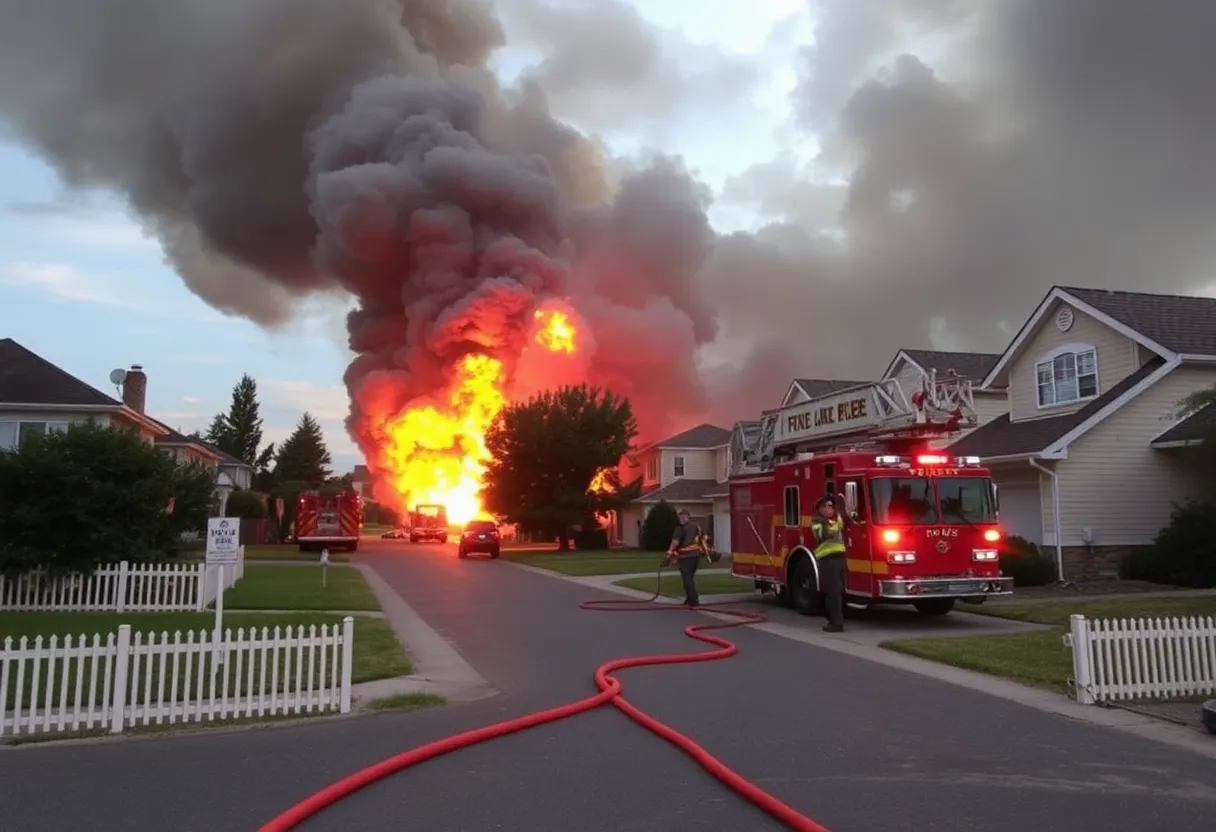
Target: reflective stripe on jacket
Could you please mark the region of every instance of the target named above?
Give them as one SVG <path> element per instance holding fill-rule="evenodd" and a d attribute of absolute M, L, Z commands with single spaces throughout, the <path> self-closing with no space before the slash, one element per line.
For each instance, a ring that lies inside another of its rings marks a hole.
<path fill-rule="evenodd" d="M 700 526 L 693 526 L 694 531 L 692 541 L 678 547 L 677 552 L 678 555 L 692 554 L 703 555 L 708 555 L 708 547 L 705 536 L 701 531 Z"/>
<path fill-rule="evenodd" d="M 843 540 L 843 521 L 838 518 L 831 521 L 826 521 L 817 517 L 811 524 L 811 529 L 816 541 L 816 545 L 813 551 L 815 558 L 819 559 L 831 555 L 846 553 L 846 547 Z"/>

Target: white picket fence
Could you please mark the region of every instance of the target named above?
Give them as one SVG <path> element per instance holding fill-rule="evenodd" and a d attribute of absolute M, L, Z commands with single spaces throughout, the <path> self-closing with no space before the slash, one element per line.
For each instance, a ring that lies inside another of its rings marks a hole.
<path fill-rule="evenodd" d="M 0 737 L 95 731 L 118 733 L 129 727 L 183 724 L 260 717 L 350 711 L 354 618 L 348 616 L 339 624 L 249 629 L 227 630 L 218 645 L 210 632 L 132 633 L 129 624 L 104 637 L 68 636 L 5 638 L 0 655 Z"/>
<path fill-rule="evenodd" d="M 61 576 L 51 576 L 42 572 L 30 572 L 14 579 L 0 576 L 0 611 L 202 611 L 215 601 L 219 570 L 201 563 L 181 564 L 132 564 L 122 560 L 118 565 L 101 567 L 90 575 L 73 574 Z M 236 565 L 224 568 L 224 587 L 229 590 L 244 574 L 243 548 Z"/>
<path fill-rule="evenodd" d="M 1076 698 L 1079 703 L 1088 704 L 1110 701 L 1171 698 L 1216 693 L 1216 617 L 1094 620 L 1081 615 L 1071 615 L 1069 634 L 1064 636 L 1065 644 L 1072 649 Z"/>

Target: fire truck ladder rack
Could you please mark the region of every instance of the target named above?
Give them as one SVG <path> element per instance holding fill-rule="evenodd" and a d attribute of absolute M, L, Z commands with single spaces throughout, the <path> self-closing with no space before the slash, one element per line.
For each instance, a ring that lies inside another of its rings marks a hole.
<path fill-rule="evenodd" d="M 932 369 L 922 377 L 920 387 L 909 397 L 895 378 L 856 386 L 764 413 L 759 421 L 739 422 L 734 427 L 731 442 L 732 475 L 767 472 L 780 457 L 805 452 L 865 446 L 879 448 L 931 438 L 973 427 L 978 423 L 970 382 L 951 372 L 941 381 Z"/>

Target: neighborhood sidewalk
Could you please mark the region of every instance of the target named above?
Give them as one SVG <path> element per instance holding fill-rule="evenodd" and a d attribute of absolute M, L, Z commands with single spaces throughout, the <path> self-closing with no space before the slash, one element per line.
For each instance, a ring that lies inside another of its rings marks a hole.
<path fill-rule="evenodd" d="M 445 639 L 425 622 L 369 564 L 353 564 L 363 575 L 381 606 L 384 616 L 410 659 L 415 672 L 411 675 L 356 684 L 352 688 L 352 697 L 358 709 L 373 700 L 386 697 L 421 692 L 437 694 L 449 702 L 469 702 L 497 695 L 498 691 L 476 672 Z"/>

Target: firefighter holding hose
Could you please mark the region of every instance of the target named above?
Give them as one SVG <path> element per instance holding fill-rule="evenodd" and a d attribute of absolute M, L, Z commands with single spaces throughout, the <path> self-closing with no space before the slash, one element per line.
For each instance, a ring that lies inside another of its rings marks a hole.
<path fill-rule="evenodd" d="M 811 531 L 815 540 L 813 555 L 817 561 L 820 586 L 825 595 L 827 622 L 822 629 L 826 632 L 834 633 L 843 632 L 844 593 L 846 574 L 846 546 L 844 540 L 845 519 L 838 513 L 835 495 L 827 494 L 816 503 L 817 516 L 812 520 Z"/>
<path fill-rule="evenodd" d="M 667 552 L 667 558 L 677 560 L 685 596 L 684 606 L 695 607 L 699 605 L 699 596 L 696 585 L 695 576 L 701 557 L 706 556 L 708 551 L 705 539 L 699 526 L 691 522 L 691 515 L 687 509 L 681 509 L 678 513 L 679 524 L 674 531 L 671 543 Z"/>

